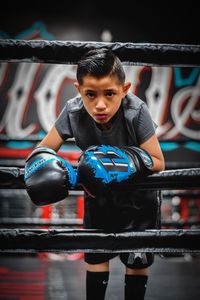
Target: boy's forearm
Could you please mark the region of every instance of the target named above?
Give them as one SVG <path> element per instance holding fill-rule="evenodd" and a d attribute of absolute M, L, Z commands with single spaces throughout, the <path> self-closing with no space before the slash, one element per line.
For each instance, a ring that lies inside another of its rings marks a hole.
<path fill-rule="evenodd" d="M 54 150 L 57 151 L 58 151 L 61 146 L 64 142 L 58 133 L 58 132 L 55 127 L 52 127 L 52 128 L 44 138 L 39 144 L 38 146 L 45 146 L 49 147 Z"/>
<path fill-rule="evenodd" d="M 153 168 L 152 170 L 156 172 L 162 171 L 165 170 L 165 163 L 164 159 L 159 159 L 153 156 L 152 155 L 153 163 Z"/>

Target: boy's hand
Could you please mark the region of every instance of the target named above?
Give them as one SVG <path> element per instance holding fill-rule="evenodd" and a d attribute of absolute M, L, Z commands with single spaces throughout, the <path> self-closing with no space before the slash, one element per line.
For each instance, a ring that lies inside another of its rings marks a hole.
<path fill-rule="evenodd" d="M 55 151 L 50 148 L 46 147 L 38 147 L 30 154 L 25 163 L 25 177 L 24 175 L 26 189 L 28 194 L 33 202 L 35 204 L 39 206 L 51 204 L 60 201 L 68 196 L 68 190 L 76 185 L 76 174 L 72 166 L 66 161 L 57 155 Z"/>
<path fill-rule="evenodd" d="M 89 148 L 80 156 L 77 171 L 78 181 L 83 187 L 86 192 L 91 196 L 102 195 L 106 193 L 112 189 L 112 182 L 122 182 L 127 181 L 136 176 L 140 174 L 141 175 L 150 174 L 153 166 L 153 162 L 151 156 L 145 151 L 139 148 L 135 147 L 121 147 L 121 148 L 112 146 L 103 145 L 99 146 L 93 146 Z"/>

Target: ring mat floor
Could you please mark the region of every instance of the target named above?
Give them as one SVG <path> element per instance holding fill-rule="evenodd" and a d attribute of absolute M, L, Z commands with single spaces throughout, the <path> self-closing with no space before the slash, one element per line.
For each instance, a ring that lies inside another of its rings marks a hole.
<path fill-rule="evenodd" d="M 15 255 L 11 254 L 0 254 L 0 300 L 79 300 L 85 300 L 85 265 L 83 258 L 76 260 L 72 260 L 75 256 L 71 254 L 19 254 Z M 150 270 L 150 275 L 145 300 L 200 300 L 200 256 L 191 256 L 187 254 L 183 256 L 162 258 L 156 254 L 154 263 Z M 110 264 L 110 279 L 106 295 L 106 300 L 124 300 L 123 295 L 124 267 L 118 258 L 114 258 Z"/>

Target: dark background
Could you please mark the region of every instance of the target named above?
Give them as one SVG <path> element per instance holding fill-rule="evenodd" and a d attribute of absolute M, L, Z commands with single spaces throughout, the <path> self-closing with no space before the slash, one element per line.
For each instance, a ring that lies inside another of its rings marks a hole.
<path fill-rule="evenodd" d="M 109 29 L 112 35 L 112 41 L 129 42 L 173 43 L 192 44 L 200 44 L 199 23 L 200 18 L 197 1 L 190 1 L 183 3 L 185 1 L 116 1 L 64 1 L 59 0 L 55 1 L 44 1 L 28 1 L 27 4 L 23 4 L 19 1 L 14 1 L 7 3 L 1 3 L 0 12 L 0 30 L 8 33 L 11 38 L 32 25 L 36 21 L 41 21 L 45 23 L 48 31 L 52 33 L 55 38 L 62 40 L 100 41 L 102 32 Z"/>
<path fill-rule="evenodd" d="M 65 0 L 49 1 L 40 0 L 30 1 L 24 4 L 20 0 L 11 2 L 3 2 L 0 6 L 0 37 L 11 38 L 33 39 L 37 38 L 42 39 L 49 39 L 78 41 L 102 41 L 102 34 L 105 30 L 109 30 L 112 36 L 111 42 L 153 43 L 182 44 L 200 44 L 199 24 L 200 16 L 199 18 L 200 11 L 198 7 L 197 1 L 190 1 L 185 3 L 182 1 L 121 1 L 117 0 L 113 1 L 69 1 Z M 174 150 L 165 151 L 166 160 L 170 162 L 190 164 L 192 160 L 195 164 L 200 162 L 199 139 L 198 140 L 198 150 L 194 151 L 182 144 Z M 20 120 L 23 127 L 33 122 L 33 117 L 37 122 L 36 105 L 34 95 L 35 90 L 43 83 L 47 80 L 50 66 L 43 66 L 43 71 L 32 91 L 29 101 L 29 114 L 30 120 Z M 3 110 L 0 106 L 0 117 L 4 114 L 6 106 L 16 99 L 8 99 L 7 90 L 12 86 L 16 70 L 20 66 L 10 65 L 6 83 L 1 90 L 1 106 L 4 102 Z M 171 88 L 168 96 L 172 98 L 179 89 L 189 88 L 189 86 L 195 86 L 197 79 L 199 75 L 196 76 L 196 81 L 187 81 L 194 69 L 190 70 L 181 70 L 182 85 L 172 90 L 175 83 L 173 76 L 172 79 Z M 147 71 L 142 73 L 141 84 L 138 96 L 145 100 L 145 92 L 150 82 L 151 74 Z M 58 103 L 62 103 L 71 97 L 72 88 L 72 84 L 66 83 L 66 87 L 62 95 L 58 93 Z M 169 107 L 167 106 L 162 110 L 166 109 L 166 121 L 171 119 Z M 24 82 L 25 82 L 27 74 L 24 74 Z M 38 120 L 38 128 L 42 127 Z M 200 126 L 196 120 L 195 126 Z M 194 124 L 187 124 L 188 128 Z M 36 23 L 40 25 L 35 28 Z M 44 28 L 45 32 L 41 32 Z M 7 148 L 5 150 L 7 154 Z"/>

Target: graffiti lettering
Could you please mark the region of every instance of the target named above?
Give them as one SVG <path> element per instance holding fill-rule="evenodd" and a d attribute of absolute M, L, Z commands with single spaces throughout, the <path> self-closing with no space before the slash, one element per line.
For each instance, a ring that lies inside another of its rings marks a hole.
<path fill-rule="evenodd" d="M 147 101 L 147 104 L 150 110 L 152 116 L 155 122 L 158 126 L 157 133 L 159 137 L 169 130 L 172 126 L 171 122 L 167 120 L 170 103 L 171 100 L 169 96 L 170 92 L 170 88 L 172 83 L 173 73 L 173 69 L 171 68 L 167 68 L 161 67 L 159 68 L 152 68 L 152 75 L 151 79 L 150 84 L 145 93 Z"/>
<path fill-rule="evenodd" d="M 41 84 L 34 94 L 37 104 L 37 112 L 41 126 L 47 133 L 55 121 L 58 113 L 58 105 L 60 92 L 64 84 L 68 81 L 72 82 L 75 78 L 75 70 L 74 66 L 66 65 L 58 65 L 50 68 Z"/>
<path fill-rule="evenodd" d="M 22 63 L 17 66 L 16 72 L 13 80 L 7 92 L 8 96 L 8 102 L 0 124 L 0 130 L 5 132 L 10 138 L 24 138 L 31 134 L 36 133 L 39 127 L 46 132 L 48 132 L 60 112 L 60 103 L 63 90 L 75 81 L 75 66 L 69 65 L 61 65 L 49 66 L 45 71 L 43 75 L 42 80 L 38 81 L 38 77 L 42 70 L 44 71 L 43 65 L 37 64 L 28 64 Z M 200 139 L 199 129 L 198 125 L 200 120 L 199 106 L 200 78 L 197 82 L 196 86 L 185 86 L 177 91 L 171 97 L 173 82 L 173 68 L 165 67 L 153 67 L 151 71 L 151 76 L 148 87 L 144 91 L 146 101 L 155 122 L 158 126 L 157 131 L 157 136 L 166 139 L 175 139 L 178 135 L 182 135 L 191 139 Z M 140 73 L 144 71 L 144 67 L 129 67 L 125 68 L 127 80 L 131 82 L 133 87 L 140 85 Z M 30 118 L 29 122 L 25 122 L 28 112 L 30 116 L 31 104 L 35 102 L 35 107 L 37 115 L 35 118 L 38 124 Z M 0 71 L 0 83 L 5 82 L 7 69 L 7 64 L 2 64 Z M 66 100 L 75 95 L 76 91 L 73 88 L 73 94 L 66 95 Z"/>
<path fill-rule="evenodd" d="M 12 87 L 8 91 L 8 98 L 9 102 L 6 108 L 4 115 L 0 124 L 0 131 L 5 127 L 7 135 L 11 138 L 23 138 L 29 135 L 33 132 L 36 127 L 35 123 L 23 128 L 22 123 L 27 105 L 29 101 L 32 96 L 31 93 L 35 78 L 37 75 L 38 69 L 38 65 L 34 64 L 27 64 L 23 63 L 18 66 L 13 83 Z"/>
<path fill-rule="evenodd" d="M 171 108 L 171 115 L 174 123 L 174 127 L 170 131 L 166 133 L 165 138 L 170 139 L 175 138 L 179 134 L 181 134 L 192 139 L 200 140 L 200 131 L 191 129 L 189 127 L 190 120 L 196 122 L 200 122 L 200 110 L 197 109 L 200 103 L 200 76 L 196 85 L 196 86 L 187 87 L 180 90 L 176 93 L 172 99 Z"/>

